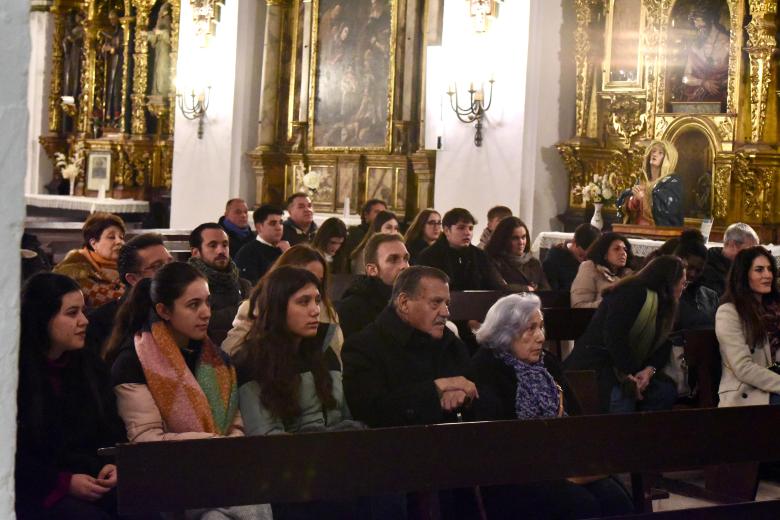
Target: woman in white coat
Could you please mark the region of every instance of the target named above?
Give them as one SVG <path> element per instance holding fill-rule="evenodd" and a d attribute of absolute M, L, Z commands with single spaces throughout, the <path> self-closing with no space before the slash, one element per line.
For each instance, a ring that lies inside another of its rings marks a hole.
<path fill-rule="evenodd" d="M 780 352 L 780 294 L 776 283 L 777 269 L 773 258 L 767 250 L 759 245 L 742 251 L 736 256 L 727 280 L 727 289 L 716 315 L 716 331 L 722 359 L 722 375 L 719 389 L 720 407 L 754 405 L 780 404 L 780 374 L 769 368 L 778 360 Z"/>

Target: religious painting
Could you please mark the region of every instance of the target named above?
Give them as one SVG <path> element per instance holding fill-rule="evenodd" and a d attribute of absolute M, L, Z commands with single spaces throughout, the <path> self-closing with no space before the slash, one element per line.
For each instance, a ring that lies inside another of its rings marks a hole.
<path fill-rule="evenodd" d="M 641 0 L 610 0 L 608 15 L 607 48 L 604 71 L 604 90 L 635 90 L 642 87 L 642 69 L 640 39 L 640 32 L 643 22 L 643 13 Z"/>
<path fill-rule="evenodd" d="M 337 207 L 343 209 L 346 204 L 346 200 L 349 199 L 350 212 L 354 213 L 358 207 L 357 195 L 356 191 L 359 168 L 359 164 L 356 162 L 345 163 L 339 162 L 337 200 L 336 198 Z"/>
<path fill-rule="evenodd" d="M 87 166 L 87 174 L 86 189 L 91 190 L 98 191 L 103 187 L 106 191 L 110 188 L 111 170 L 111 152 L 107 151 L 94 151 L 89 154 Z"/>
<path fill-rule="evenodd" d="M 400 167 L 368 167 L 366 170 L 366 187 L 365 200 L 374 199 L 374 198 L 386 201 L 390 210 L 396 212 L 402 217 L 405 211 L 406 193 L 406 171 Z"/>
<path fill-rule="evenodd" d="M 123 15 L 119 10 L 111 8 L 108 13 L 108 28 L 99 32 L 99 46 L 100 58 L 103 63 L 103 91 L 102 96 L 104 103 L 101 116 L 105 130 L 116 131 L 121 129 L 122 119 L 124 113 L 123 98 L 124 48 L 125 41 L 123 28 L 120 19 Z"/>
<path fill-rule="evenodd" d="M 315 25 L 316 43 L 313 72 L 312 125 L 310 137 L 315 148 L 345 149 L 383 149 L 388 146 L 392 88 L 392 72 L 394 68 L 394 0 L 319 0 Z"/>
<path fill-rule="evenodd" d="M 709 140 L 705 134 L 699 130 L 693 128 L 680 133 L 674 140 L 674 145 L 678 152 L 678 160 L 676 166 L 676 173 L 681 177 L 683 185 L 683 198 L 684 216 L 690 218 L 707 218 L 711 216 L 711 205 L 713 154 Z"/>
<path fill-rule="evenodd" d="M 678 0 L 672 12 L 669 31 L 667 71 L 671 108 L 671 112 L 692 113 L 725 113 L 728 94 L 728 86 L 730 50 L 730 14 L 726 0 Z"/>

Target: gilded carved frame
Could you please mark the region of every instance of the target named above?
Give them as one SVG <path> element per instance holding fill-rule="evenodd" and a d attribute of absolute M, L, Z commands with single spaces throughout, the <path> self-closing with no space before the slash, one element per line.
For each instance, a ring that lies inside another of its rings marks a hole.
<path fill-rule="evenodd" d="M 390 57 L 388 69 L 388 76 L 387 115 L 384 145 L 363 147 L 359 146 L 317 146 L 315 142 L 315 127 L 317 123 L 315 116 L 315 105 L 318 85 L 317 76 L 319 61 L 319 16 L 320 0 L 312 0 L 313 7 L 312 14 L 311 56 L 310 67 L 308 110 L 308 133 L 307 137 L 308 149 L 313 151 L 334 152 L 392 152 L 392 140 L 395 98 L 396 66 L 396 55 L 398 24 L 398 9 L 397 0 L 388 0 L 391 15 L 390 24 L 390 36 L 389 41 Z M 296 75 L 292 74 L 291 80 L 294 81 Z M 294 33 L 297 34 L 297 26 Z"/>
<path fill-rule="evenodd" d="M 602 63 L 602 87 L 603 91 L 621 92 L 631 91 L 630 92 L 643 90 L 644 84 L 644 55 L 642 43 L 642 29 L 645 25 L 646 13 L 646 8 L 641 0 L 634 0 L 638 3 L 639 11 L 636 15 L 637 17 L 637 53 L 635 65 L 632 69 L 636 74 L 636 81 L 627 81 L 611 80 L 610 75 L 613 63 L 613 55 L 614 19 L 616 2 L 624 1 L 626 0 L 608 0 L 606 11 L 605 44 L 604 59 Z"/>

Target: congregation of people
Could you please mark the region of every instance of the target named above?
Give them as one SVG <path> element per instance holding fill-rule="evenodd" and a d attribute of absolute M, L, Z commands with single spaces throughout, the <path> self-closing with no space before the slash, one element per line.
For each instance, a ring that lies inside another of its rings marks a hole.
<path fill-rule="evenodd" d="M 725 229 L 722 247 L 708 249 L 700 232 L 688 229 L 646 259 L 636 258 L 628 238 L 581 224 L 571 240 L 551 248 L 542 261 L 532 254 L 529 227 L 503 205 L 490 209 L 478 247 L 473 244 L 476 219 L 466 208 L 424 209 L 407 225 L 379 199 L 368 200 L 360 210 L 361 225 L 350 227 L 334 216 L 316 225 L 311 198 L 296 192 L 281 206 L 262 204 L 251 213 L 243 199 L 231 199 L 217 222 L 202 223 L 191 230 L 188 261 L 175 261 L 160 234 L 140 233 L 125 241 L 126 225 L 116 214 L 94 213 L 83 223 L 83 247 L 70 251 L 54 269 L 29 276 L 22 289 L 16 502 L 18 518 L 116 519 L 117 467 L 97 456 L 97 450 L 114 444 L 351 430 L 470 421 L 548 419 L 585 413 L 566 375 L 566 370 L 593 370 L 602 414 L 671 409 L 681 396 L 669 366 L 682 329 L 715 329 L 721 353 L 720 407 L 780 403 L 780 297 L 775 260 L 750 226 L 738 222 Z M 589 518 L 632 513 L 631 494 L 615 475 L 595 475 L 550 482 L 482 486 L 480 499 L 487 518 Z M 292 504 L 262 504 L 187 511 L 187 518 L 271 519 L 338 518 L 406 519 L 409 502 L 403 494 Z M 545 311 L 539 294 L 550 291 L 569 292 L 571 307 L 594 309 L 590 323 L 569 352 L 555 353 L 546 348 Z M 504 291 L 482 320 L 449 320 L 452 291 Z M 473 490 L 440 491 L 443 518 L 479 518 Z M 332 290 L 334 275 L 348 275 L 349 283 L 337 297 Z"/>

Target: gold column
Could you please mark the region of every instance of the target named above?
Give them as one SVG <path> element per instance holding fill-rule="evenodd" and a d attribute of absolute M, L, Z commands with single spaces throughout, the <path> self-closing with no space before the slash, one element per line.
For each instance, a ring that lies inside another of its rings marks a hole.
<path fill-rule="evenodd" d="M 127 133 L 128 130 L 125 111 L 127 106 L 127 102 L 129 93 L 130 77 L 130 61 L 131 57 L 130 48 L 130 33 L 131 23 L 136 19 L 129 15 L 131 9 L 130 0 L 125 0 L 125 11 L 126 15 L 120 18 L 123 31 L 123 67 L 122 76 L 123 80 L 122 87 L 122 111 L 120 129 L 121 133 Z"/>
<path fill-rule="evenodd" d="M 748 39 L 746 50 L 749 56 L 750 68 L 750 78 L 751 130 L 750 141 L 757 144 L 763 140 L 765 122 L 768 97 L 768 91 L 772 70 L 772 55 L 776 48 L 775 34 L 776 28 L 774 17 L 777 11 L 777 0 L 749 0 L 751 22 L 747 25 Z"/>
<path fill-rule="evenodd" d="M 659 102 L 663 105 L 665 93 L 665 85 L 658 73 L 662 63 L 657 49 L 665 47 L 666 38 L 662 39 L 661 35 L 667 33 L 661 29 L 666 25 L 669 11 L 670 0 L 644 0 L 645 9 L 647 13 L 643 38 L 643 48 L 645 68 L 646 114 L 647 122 L 645 134 L 646 138 L 651 139 L 655 137 L 655 113 L 666 111 L 663 106 L 659 107 Z"/>
<path fill-rule="evenodd" d="M 575 6 L 577 22 L 577 30 L 575 34 L 576 93 L 576 118 L 575 137 L 587 137 L 589 98 L 590 89 L 592 82 L 590 75 L 590 59 L 591 45 L 589 32 L 592 19 L 593 0 L 575 0 Z"/>
<path fill-rule="evenodd" d="M 81 101 L 79 105 L 79 111 L 78 132 L 87 135 L 91 135 L 94 107 L 99 106 L 102 98 L 102 81 L 99 86 L 97 79 L 103 77 L 104 65 L 102 60 L 98 59 L 100 43 L 100 25 L 96 5 L 91 3 L 85 24 L 84 52 L 82 65 L 81 86 Z"/>
<path fill-rule="evenodd" d="M 162 133 L 172 136 L 174 132 L 175 111 L 176 107 L 175 86 L 176 69 L 178 61 L 178 44 L 179 38 L 180 0 L 171 0 L 172 23 L 171 28 L 171 52 L 170 56 L 171 70 L 170 82 L 171 90 L 169 94 L 168 103 L 169 108 L 168 112 L 167 127 Z M 172 168 L 166 168 L 165 178 L 164 183 L 169 189 L 172 181 Z"/>
<path fill-rule="evenodd" d="M 51 81 L 49 99 L 49 130 L 53 133 L 59 132 L 62 121 L 61 99 L 62 93 L 63 57 L 62 42 L 64 38 L 64 27 L 66 11 L 58 2 L 51 6 L 51 12 L 54 18 L 54 25 L 52 41 L 52 55 Z"/>
<path fill-rule="evenodd" d="M 132 106 L 131 119 L 131 130 L 133 135 L 142 135 L 146 133 L 146 116 L 145 112 L 146 92 L 148 81 L 148 56 L 147 29 L 149 21 L 149 12 L 153 4 L 153 0 L 134 0 L 136 11 L 136 25 L 134 57 L 133 92 L 131 99 Z"/>

